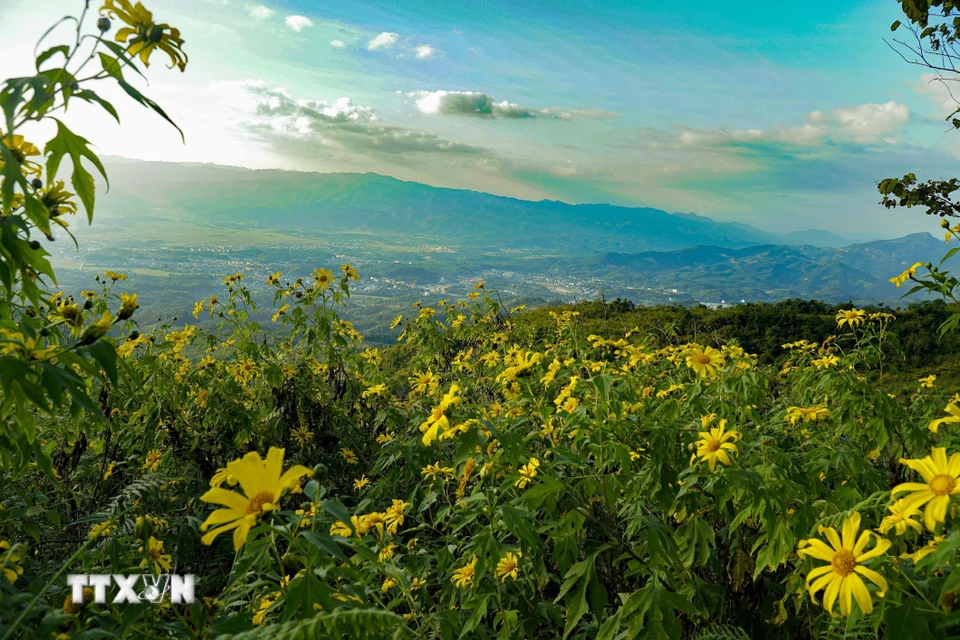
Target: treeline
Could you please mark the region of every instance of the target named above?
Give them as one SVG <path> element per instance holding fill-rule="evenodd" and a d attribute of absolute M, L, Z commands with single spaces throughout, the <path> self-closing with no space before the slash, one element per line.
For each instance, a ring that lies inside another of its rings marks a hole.
<path fill-rule="evenodd" d="M 774 363 L 787 355 L 781 345 L 802 339 L 818 343 L 837 333 L 836 315 L 839 310 L 852 308 L 852 303 L 832 305 L 817 301 L 793 299 L 772 303 L 749 303 L 721 309 L 675 306 L 640 307 L 619 298 L 613 301 L 595 301 L 581 304 L 539 308 L 520 315 L 520 320 L 546 336 L 551 332 L 554 321 L 549 312 L 577 311 L 584 332 L 610 337 L 622 337 L 625 332 L 635 328 L 659 345 L 680 344 L 692 341 L 710 345 L 737 344 L 749 352 L 757 354 L 761 363 Z M 896 310 L 883 306 L 863 307 L 868 313 L 881 312 L 893 313 L 897 318 L 891 325 L 890 357 L 903 371 L 926 370 L 935 367 L 949 367 L 960 352 L 960 336 L 954 331 L 940 338 L 938 329 L 954 310 L 942 301 L 924 301 Z"/>

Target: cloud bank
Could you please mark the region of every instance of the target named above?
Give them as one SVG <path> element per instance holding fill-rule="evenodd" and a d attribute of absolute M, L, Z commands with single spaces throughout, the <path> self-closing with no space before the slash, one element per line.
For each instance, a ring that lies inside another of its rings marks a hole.
<path fill-rule="evenodd" d="M 616 113 L 598 109 L 531 108 L 506 101 L 497 102 L 490 96 L 482 92 L 464 91 L 416 91 L 406 95 L 416 100 L 416 106 L 420 112 L 429 115 L 448 116 L 453 115 L 486 118 L 570 120 L 580 118 L 610 118 L 619 117 Z"/>

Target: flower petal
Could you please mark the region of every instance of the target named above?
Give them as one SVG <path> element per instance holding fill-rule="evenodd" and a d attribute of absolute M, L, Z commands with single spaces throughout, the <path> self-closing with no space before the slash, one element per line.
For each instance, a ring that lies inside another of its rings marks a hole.
<path fill-rule="evenodd" d="M 861 565 L 857 565 L 854 570 L 857 573 L 864 576 L 876 585 L 880 589 L 879 596 L 882 597 L 889 587 L 887 582 L 882 575 L 875 571 Z"/>
<path fill-rule="evenodd" d="M 845 577 L 845 583 L 848 582 L 850 586 L 850 591 L 855 599 L 861 610 L 865 614 L 870 614 L 873 610 L 872 600 L 870 594 L 862 580 L 858 575 L 854 574 Z"/>

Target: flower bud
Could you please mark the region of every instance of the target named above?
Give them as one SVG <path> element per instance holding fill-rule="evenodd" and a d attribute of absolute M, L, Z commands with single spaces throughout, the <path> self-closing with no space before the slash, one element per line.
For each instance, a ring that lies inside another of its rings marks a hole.
<path fill-rule="evenodd" d="M 32 240 L 29 244 L 29 248 L 32 250 L 36 250 L 40 249 L 40 245 L 39 241 L 35 240 Z"/>
<path fill-rule="evenodd" d="M 35 189 L 41 189 L 43 185 L 43 183 L 41 179 L 37 178 L 33 178 L 31 182 L 31 186 Z"/>
<path fill-rule="evenodd" d="M 85 310 L 89 310 L 93 307 L 93 303 L 92 300 L 86 300 L 84 303 L 83 307 Z"/>
<path fill-rule="evenodd" d="M 108 311 L 101 318 L 88 326 L 81 335 L 79 343 L 82 347 L 92 344 L 107 334 L 114 321 Z"/>
<path fill-rule="evenodd" d="M 138 331 L 133 331 L 129 334 L 128 338 L 131 340 L 136 340 L 140 335 Z"/>
<path fill-rule="evenodd" d="M 325 464 L 321 463 L 315 466 L 313 470 L 313 477 L 317 480 L 322 481 L 327 479 L 329 475 L 329 469 Z"/>
<path fill-rule="evenodd" d="M 948 229 L 949 227 L 949 222 L 944 218 L 942 218 L 941 221 L 940 226 L 944 229 Z"/>
<path fill-rule="evenodd" d="M 108 31 L 111 27 L 111 20 L 107 17 L 103 16 L 98 19 L 96 23 L 98 30 L 102 33 Z"/>
<path fill-rule="evenodd" d="M 134 528 L 134 531 L 136 538 L 141 540 L 146 541 L 151 537 L 154 530 L 153 520 L 148 516 L 139 516 L 136 520 Z"/>

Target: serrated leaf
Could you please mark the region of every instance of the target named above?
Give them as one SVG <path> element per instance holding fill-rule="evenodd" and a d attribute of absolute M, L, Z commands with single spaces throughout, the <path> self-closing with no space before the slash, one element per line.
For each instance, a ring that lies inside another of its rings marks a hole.
<path fill-rule="evenodd" d="M 93 177 L 82 165 L 82 158 L 86 158 L 94 164 L 109 187 L 109 182 L 104 167 L 99 159 L 90 149 L 87 140 L 75 134 L 58 119 L 54 118 L 58 126 L 57 135 L 47 143 L 44 154 L 48 156 L 47 163 L 48 181 L 52 181 L 55 177 L 64 156 L 69 156 L 73 165 L 73 171 L 71 182 L 87 213 L 88 221 L 92 223 L 95 197 L 95 187 Z"/>

